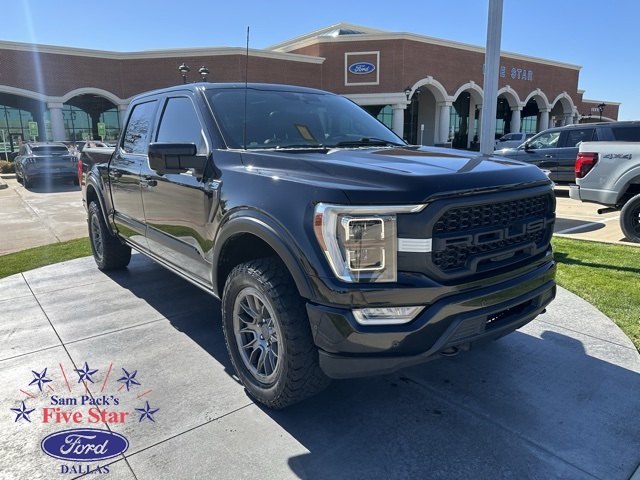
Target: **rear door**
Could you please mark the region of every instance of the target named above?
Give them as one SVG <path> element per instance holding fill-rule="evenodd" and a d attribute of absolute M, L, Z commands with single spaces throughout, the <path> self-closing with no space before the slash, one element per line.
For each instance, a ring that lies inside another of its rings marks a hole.
<path fill-rule="evenodd" d="M 562 148 L 557 154 L 557 168 L 554 176 L 552 180 L 560 182 L 566 182 L 575 183 L 575 173 L 574 169 L 580 143 L 588 141 L 598 141 L 598 135 L 594 126 L 581 128 L 570 128 L 564 131 L 560 140 Z"/>
<path fill-rule="evenodd" d="M 157 104 L 156 100 L 144 101 L 133 106 L 122 138 L 109 164 L 109 179 L 114 211 L 114 220 L 120 234 L 132 242 L 147 250 L 145 219 L 140 182 L 142 166 L 147 164 L 147 151 Z"/>
<path fill-rule="evenodd" d="M 150 168 L 147 162 L 142 168 L 142 194 L 147 226 L 147 240 L 151 251 L 177 269 L 185 272 L 203 284 L 211 285 L 211 261 L 213 244 L 210 226 L 213 213 L 217 207 L 217 190 L 213 196 L 212 191 L 219 187 L 218 180 L 205 178 L 205 167 L 209 157 L 210 142 L 205 133 L 204 123 L 195 106 L 196 97 L 190 92 L 169 95 L 163 102 L 158 126 L 152 141 L 160 143 L 192 143 L 196 145 L 198 156 L 202 156 L 202 168 L 192 168 L 177 172 L 166 172 L 162 174 Z"/>

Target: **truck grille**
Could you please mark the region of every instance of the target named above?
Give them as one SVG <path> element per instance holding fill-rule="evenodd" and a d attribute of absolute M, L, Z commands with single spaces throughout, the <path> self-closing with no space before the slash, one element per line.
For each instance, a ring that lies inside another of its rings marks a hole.
<path fill-rule="evenodd" d="M 550 193 L 535 195 L 500 201 L 490 201 L 480 202 L 476 200 L 463 205 L 458 204 L 450 205 L 440 210 L 432 224 L 432 236 L 433 246 L 430 258 L 427 262 L 429 270 L 444 278 L 453 278 L 478 274 L 511 265 L 532 257 L 547 249 L 553 231 L 555 201 Z"/>

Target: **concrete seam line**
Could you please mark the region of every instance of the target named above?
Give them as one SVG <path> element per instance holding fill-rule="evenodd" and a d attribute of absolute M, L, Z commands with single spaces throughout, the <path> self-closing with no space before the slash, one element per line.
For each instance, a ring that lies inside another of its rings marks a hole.
<path fill-rule="evenodd" d="M 56 238 L 57 242 L 61 242 L 61 240 L 51 228 L 45 221 L 45 218 L 41 217 L 38 213 L 30 204 L 26 202 L 25 198 L 19 193 L 19 190 L 15 190 L 15 191 L 22 201 L 28 208 L 28 209 L 32 211 L 41 222 L 44 227 Z"/>

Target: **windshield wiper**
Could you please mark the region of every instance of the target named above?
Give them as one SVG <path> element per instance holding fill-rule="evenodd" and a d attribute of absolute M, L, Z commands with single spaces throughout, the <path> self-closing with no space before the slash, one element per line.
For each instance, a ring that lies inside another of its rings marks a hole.
<path fill-rule="evenodd" d="M 334 145 L 336 147 L 341 147 L 354 146 L 358 147 L 363 146 L 406 146 L 399 143 L 381 139 L 377 138 L 367 137 L 363 137 L 358 140 L 354 140 L 344 141 L 339 142 Z"/>

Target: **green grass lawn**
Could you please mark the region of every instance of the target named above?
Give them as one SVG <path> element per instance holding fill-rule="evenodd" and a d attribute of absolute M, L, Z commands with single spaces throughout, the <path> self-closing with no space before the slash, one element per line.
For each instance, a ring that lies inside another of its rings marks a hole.
<path fill-rule="evenodd" d="M 42 246 L 0 256 L 0 278 L 52 264 L 90 255 L 92 254 L 88 237 L 79 239 Z"/>
<path fill-rule="evenodd" d="M 631 246 L 608 244 L 555 237 L 552 242 L 558 267 L 556 280 L 558 284 L 589 302 L 610 318 L 628 335 L 639 351 L 640 349 L 640 248 Z"/>
<path fill-rule="evenodd" d="M 626 333 L 640 351 L 640 248 L 630 246 L 616 245 L 554 237 L 553 242 L 556 260 L 558 264 L 557 279 L 558 284 L 589 302 L 614 321 Z M 75 240 L 34 248 L 11 254 L 0 256 L 0 278 L 47 265 L 91 255 L 91 250 L 88 238 Z"/>

